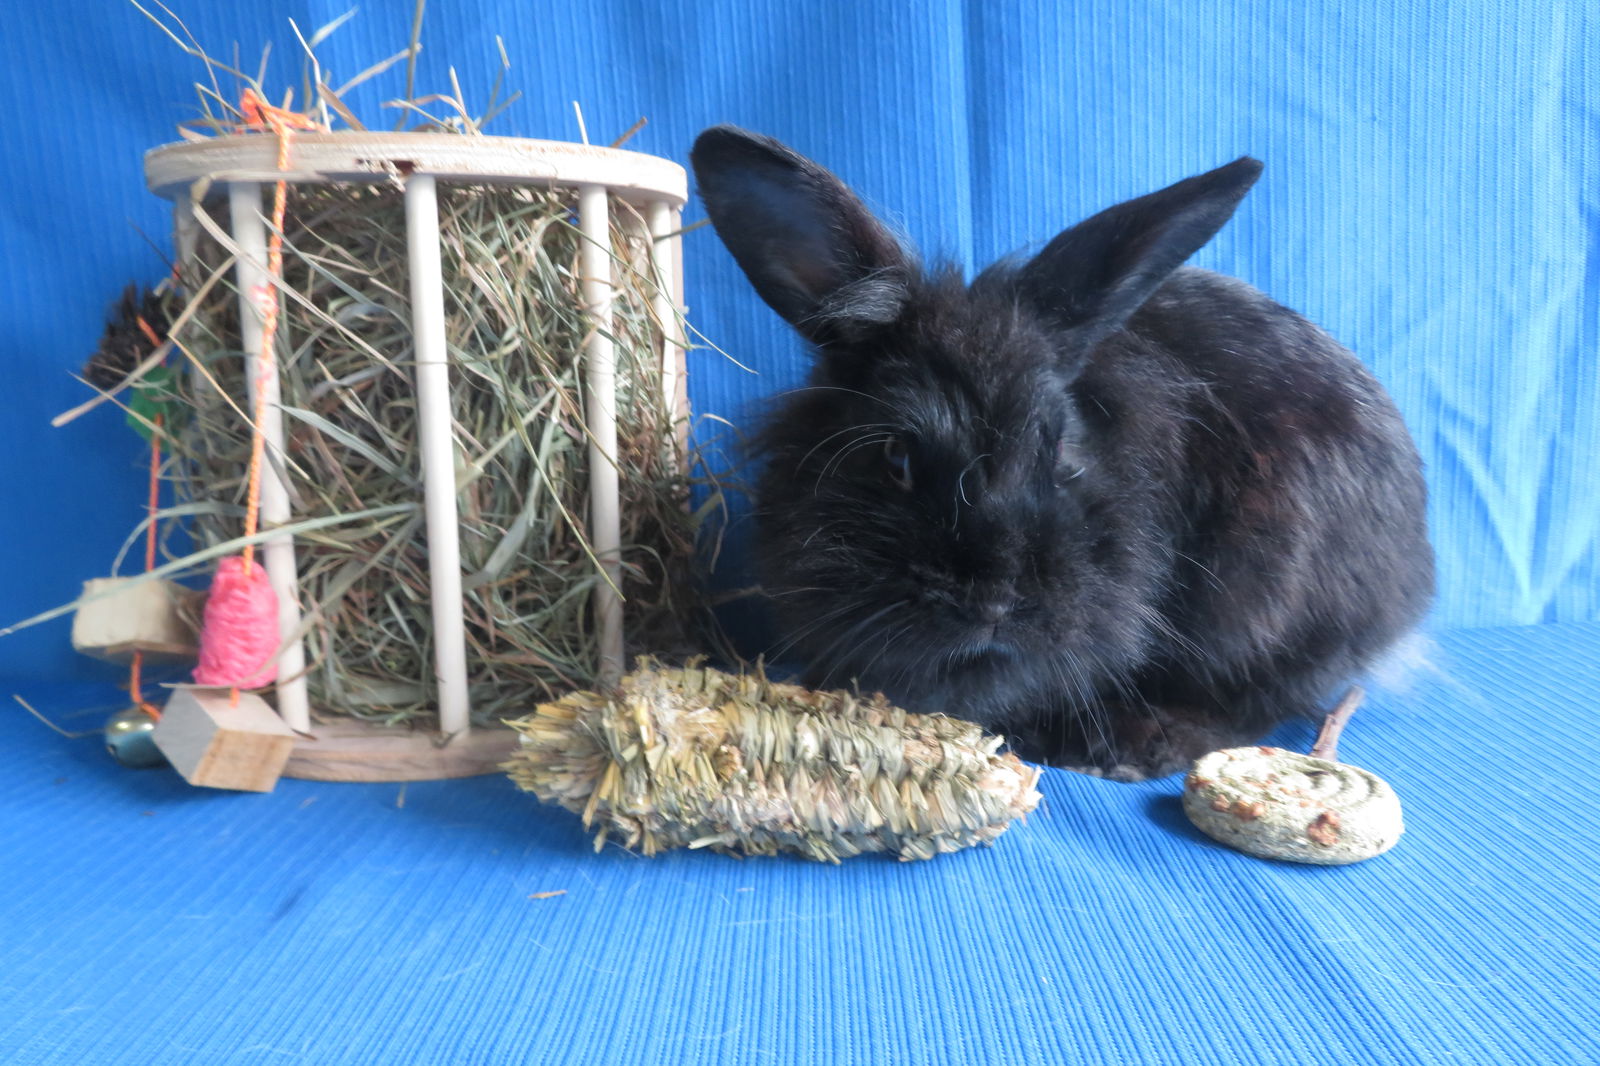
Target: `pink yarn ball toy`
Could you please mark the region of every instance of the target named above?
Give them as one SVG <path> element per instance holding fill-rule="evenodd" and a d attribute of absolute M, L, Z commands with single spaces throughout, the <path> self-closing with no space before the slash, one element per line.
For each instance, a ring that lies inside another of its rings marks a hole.
<path fill-rule="evenodd" d="M 261 561 L 252 561 L 247 574 L 243 557 L 225 557 L 218 565 L 204 612 L 197 667 L 193 674 L 195 684 L 231 688 L 256 688 L 275 682 L 278 670 L 276 655 L 279 645 L 277 599 Z"/>

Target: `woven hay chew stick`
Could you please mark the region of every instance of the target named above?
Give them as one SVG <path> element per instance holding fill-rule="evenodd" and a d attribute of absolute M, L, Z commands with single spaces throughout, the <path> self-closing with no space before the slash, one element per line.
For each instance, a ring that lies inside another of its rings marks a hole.
<path fill-rule="evenodd" d="M 521 733 L 522 748 L 504 767 L 519 787 L 581 815 L 586 828 L 596 828 L 596 851 L 612 836 L 647 855 L 678 846 L 756 855 L 790 852 L 825 863 L 875 850 L 894 853 L 902 860 L 922 859 L 997 839 L 1009 823 L 1037 807 L 1039 769 L 998 750 L 1003 742 L 974 724 L 949 717 L 915 715 L 893 706 L 880 695 L 818 692 L 752 675 L 733 675 L 696 665 L 674 670 L 643 657 L 613 695 L 578 691 L 509 723 Z"/>

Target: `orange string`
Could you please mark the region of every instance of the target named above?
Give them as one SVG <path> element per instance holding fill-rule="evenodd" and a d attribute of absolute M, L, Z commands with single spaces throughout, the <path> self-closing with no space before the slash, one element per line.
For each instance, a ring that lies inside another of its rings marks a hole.
<path fill-rule="evenodd" d="M 147 505 L 148 523 L 146 538 L 145 567 L 146 572 L 155 568 L 158 536 L 156 518 L 159 507 L 159 477 L 161 449 L 160 438 L 163 426 L 163 416 L 158 413 L 154 419 L 155 430 L 151 437 L 151 453 L 149 469 Z M 142 698 L 142 650 L 135 649 L 131 658 L 129 689 L 132 702 L 154 720 L 161 719 L 160 709 Z M 160 347 L 161 341 L 155 331 L 142 316 L 136 316 L 136 324 L 153 346 Z"/>
<path fill-rule="evenodd" d="M 262 337 L 257 370 L 251 453 L 248 476 L 246 513 L 244 534 L 248 539 L 256 534 L 259 522 L 261 473 L 265 448 L 264 427 L 267 387 L 274 374 L 275 335 L 278 327 L 280 306 L 276 284 L 282 275 L 282 234 L 286 214 L 287 182 L 280 179 L 275 185 L 268 246 L 268 282 L 250 295 L 262 317 Z M 246 88 L 241 97 L 241 112 L 246 127 L 258 130 L 270 129 L 277 139 L 276 167 L 281 172 L 289 170 L 292 130 L 322 128 L 308 117 L 271 105 L 252 89 Z M 254 556 L 254 543 L 246 543 L 242 553 L 244 576 L 250 577 Z M 239 688 L 230 688 L 230 705 L 238 705 Z"/>
<path fill-rule="evenodd" d="M 146 538 L 145 571 L 154 570 L 158 536 L 156 517 L 159 507 L 160 433 L 164 419 L 158 414 L 154 419 L 156 431 L 152 436 L 147 509 L 149 520 Z M 142 651 L 136 649 L 133 654 L 130 670 L 130 692 L 133 703 L 154 719 L 159 720 L 160 712 L 155 706 L 142 698 Z"/>
<path fill-rule="evenodd" d="M 279 302 L 276 284 L 282 273 L 282 233 L 286 212 L 287 182 L 279 180 L 274 189 L 271 231 L 269 235 L 267 269 L 270 280 L 252 295 L 262 316 L 262 338 L 257 371 L 251 455 L 248 474 L 247 505 L 244 534 L 247 538 L 256 535 L 259 520 L 261 470 L 264 458 L 265 440 L 262 428 L 265 419 L 267 386 L 274 373 L 274 343 L 279 320 Z M 252 89 L 246 88 L 242 96 L 241 111 L 247 125 L 256 129 L 269 128 L 277 138 L 276 166 L 279 171 L 288 171 L 290 163 L 290 143 L 293 129 L 318 129 L 318 125 L 307 117 L 270 105 Z M 254 543 L 247 543 L 243 550 L 243 570 L 246 577 L 250 576 L 254 553 Z"/>

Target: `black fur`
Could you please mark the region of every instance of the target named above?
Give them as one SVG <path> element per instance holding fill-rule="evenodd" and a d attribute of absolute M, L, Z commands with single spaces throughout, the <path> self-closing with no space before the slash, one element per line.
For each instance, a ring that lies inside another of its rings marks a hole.
<path fill-rule="evenodd" d="M 1207 750 L 1254 741 L 1289 716 L 1311 714 L 1412 628 L 1427 608 L 1434 585 L 1419 457 L 1389 397 L 1353 356 L 1316 327 L 1242 282 L 1179 265 L 1229 219 L 1261 168 L 1248 158 L 1105 211 L 1060 235 L 1031 261 L 993 266 L 969 285 L 950 269 L 923 270 L 834 176 L 770 139 L 719 126 L 698 138 L 692 160 L 711 221 L 759 293 L 817 347 L 810 385 L 783 398 L 759 437 L 765 464 L 756 499 L 759 562 L 791 653 L 805 659 L 807 684 L 879 689 L 910 710 L 960 715 L 1005 733 L 1025 757 L 1128 780 L 1174 772 Z"/>

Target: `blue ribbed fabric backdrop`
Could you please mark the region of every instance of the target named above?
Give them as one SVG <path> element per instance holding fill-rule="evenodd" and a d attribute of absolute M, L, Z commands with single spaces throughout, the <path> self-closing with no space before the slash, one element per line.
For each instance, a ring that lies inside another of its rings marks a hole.
<path fill-rule="evenodd" d="M 202 795 L 167 774 L 118 771 L 91 740 L 60 740 L 19 712 L 5 718 L 13 752 L 0 792 L 0 1063 L 1177 1063 L 1600 1063 L 1595 719 L 1600 629 L 1600 7 L 1529 0 L 1073 0 L 694 0 L 433 0 L 418 84 L 443 88 L 453 65 L 469 99 L 486 99 L 502 35 L 523 97 L 492 132 L 574 140 L 576 99 L 597 142 L 650 118 L 629 146 L 682 161 L 697 130 L 726 120 L 776 135 L 839 172 L 924 252 L 977 268 L 1107 205 L 1249 152 L 1268 167 L 1236 218 L 1195 262 L 1241 276 L 1323 324 L 1373 366 L 1407 416 L 1429 467 L 1443 665 L 1375 698 L 1354 726 L 1346 754 L 1396 783 L 1412 830 L 1391 856 L 1345 871 L 1272 866 L 1209 847 L 1184 826 L 1168 782 L 1126 788 L 1050 771 L 1045 810 L 994 848 L 909 867 L 865 859 L 837 869 L 686 854 L 646 862 L 614 850 L 591 857 L 568 819 L 539 809 L 498 778 L 396 789 L 285 782 L 272 797 Z M 11 3 L 0 21 L 0 347 L 7 375 L 0 429 L 0 626 L 73 597 L 81 580 L 103 574 L 142 512 L 143 454 L 115 411 L 52 430 L 48 419 L 89 395 L 72 380 L 123 285 L 159 279 L 169 245 L 165 205 L 143 190 L 140 155 L 191 113 L 200 68 L 123 0 Z M 800 379 L 805 358 L 705 228 L 686 237 L 688 299 L 694 325 L 754 373 L 704 349 L 689 357 L 694 408 L 745 424 L 762 399 Z M 75 728 L 96 727 L 116 674 L 72 655 L 65 620 L 0 639 L 0 676 Z M 348 0 L 195 2 L 177 8 L 207 49 L 251 64 L 270 38 L 279 85 L 300 77 L 289 17 L 308 32 L 344 13 Z M 320 49 L 346 75 L 404 47 L 413 3 L 373 0 Z M 394 72 L 351 95 L 364 115 L 400 89 Z"/>
<path fill-rule="evenodd" d="M 1410 421 L 1428 465 L 1441 581 L 1438 627 L 1600 618 L 1600 333 L 1600 7 L 1524 0 L 1251 2 L 1112 0 L 1051 4 L 917 0 L 846 3 L 745 0 L 561 3 L 435 2 L 428 16 L 418 84 L 443 88 L 454 65 L 469 99 L 486 100 L 502 35 L 525 97 L 497 123 L 501 133 L 574 140 L 573 100 L 601 142 L 649 117 L 630 146 L 682 161 L 698 129 L 725 120 L 777 135 L 838 171 L 924 251 L 975 267 L 1046 238 L 1099 207 L 1250 152 L 1267 170 L 1232 224 L 1195 261 L 1242 276 L 1326 326 L 1378 371 Z M 128 281 L 158 279 L 168 243 L 165 205 L 144 191 L 139 156 L 192 112 L 199 67 L 123 0 L 66 0 L 13 6 L 0 47 L 7 174 L 0 212 L 0 338 L 11 374 L 9 410 L 0 424 L 4 497 L 0 539 L 29 564 L 6 576 L 5 622 L 72 598 L 78 580 L 102 574 L 140 514 L 140 457 L 114 411 L 53 431 L 47 419 L 87 395 L 68 375 L 94 346 L 107 305 Z M 688 295 L 696 327 L 756 373 L 745 373 L 708 349 L 690 357 L 695 408 L 746 423 L 759 399 L 794 383 L 804 370 L 799 347 L 749 289 L 708 228 L 686 238 Z M 209 51 L 253 57 L 271 39 L 282 85 L 300 77 L 289 17 L 308 31 L 344 13 L 346 1 L 191 5 L 179 11 Z M 409 36 L 410 0 L 386 0 L 366 7 L 321 47 L 330 67 L 352 73 L 401 48 Z M 0 641 L 0 670 L 53 675 L 74 668 L 61 623 Z M 356 109 L 370 115 L 401 86 L 398 70 L 354 92 Z"/>

